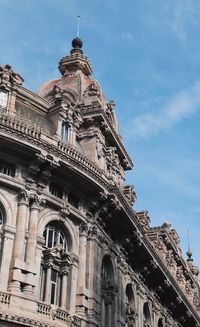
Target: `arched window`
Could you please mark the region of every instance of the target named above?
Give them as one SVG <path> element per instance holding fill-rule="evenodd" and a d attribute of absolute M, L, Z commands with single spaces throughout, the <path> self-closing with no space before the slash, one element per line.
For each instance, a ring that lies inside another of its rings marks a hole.
<path fill-rule="evenodd" d="M 44 238 L 44 249 L 42 253 L 41 272 L 41 290 L 40 299 L 43 301 L 53 305 L 60 306 L 64 309 L 68 308 L 67 307 L 67 278 L 71 267 L 72 261 L 71 257 L 68 251 L 68 245 L 67 238 L 68 234 L 63 225 L 56 221 L 53 221 L 47 225 L 45 229 L 43 234 Z"/>
<path fill-rule="evenodd" d="M 53 248 L 57 246 L 60 246 L 65 249 L 67 248 L 67 243 L 65 235 L 61 229 L 56 227 L 55 224 L 48 224 L 45 229 L 43 235 L 45 239 L 45 246 L 48 248 Z"/>
<path fill-rule="evenodd" d="M 158 327 L 163 327 L 163 322 L 161 317 L 158 322 Z"/>
<path fill-rule="evenodd" d="M 151 327 L 151 317 L 148 303 L 145 303 L 143 309 L 143 317 L 144 327 Z"/>
<path fill-rule="evenodd" d="M 126 294 L 125 313 L 125 317 L 126 327 L 134 327 L 135 325 L 135 301 L 134 296 L 133 289 L 131 284 L 128 284 L 126 288 Z"/>
<path fill-rule="evenodd" d="M 106 327 L 112 327 L 116 326 L 115 323 L 115 301 L 116 287 L 114 281 L 114 272 L 112 263 L 111 258 L 107 255 L 106 255 L 103 260 L 102 264 L 101 279 L 101 287 L 102 307 L 102 318 L 103 326 Z"/>

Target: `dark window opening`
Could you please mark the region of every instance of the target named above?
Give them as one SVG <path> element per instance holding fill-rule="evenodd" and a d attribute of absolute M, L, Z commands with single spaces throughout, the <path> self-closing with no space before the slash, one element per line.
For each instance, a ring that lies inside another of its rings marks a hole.
<path fill-rule="evenodd" d="M 49 189 L 50 193 L 55 196 L 59 198 L 62 198 L 62 192 L 61 188 L 56 185 L 54 185 L 50 184 Z"/>
<path fill-rule="evenodd" d="M 77 197 L 73 194 L 69 193 L 68 196 L 68 202 L 73 206 L 78 209 L 79 205 L 79 201 L 78 197 Z"/>
<path fill-rule="evenodd" d="M 0 173 L 3 174 L 13 177 L 15 176 L 15 170 L 14 166 L 8 163 L 0 162 Z"/>

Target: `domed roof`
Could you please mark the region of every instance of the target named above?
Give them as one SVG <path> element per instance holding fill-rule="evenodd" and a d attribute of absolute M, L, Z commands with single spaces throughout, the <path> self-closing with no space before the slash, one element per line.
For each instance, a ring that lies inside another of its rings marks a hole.
<path fill-rule="evenodd" d="M 83 53 L 81 49 L 82 43 L 81 39 L 74 39 L 72 42 L 73 48 L 69 55 L 62 58 L 59 64 L 59 69 L 62 75 L 60 79 L 51 80 L 45 83 L 41 86 L 37 92 L 38 95 L 48 100 L 49 101 L 53 101 L 55 97 L 55 93 L 59 92 L 70 99 L 73 104 L 78 104 L 84 103 L 88 105 L 94 101 L 99 101 L 101 106 L 104 111 L 106 107 L 106 100 L 101 88 L 100 84 L 91 76 L 92 72 L 92 68 L 90 63 L 87 57 Z"/>

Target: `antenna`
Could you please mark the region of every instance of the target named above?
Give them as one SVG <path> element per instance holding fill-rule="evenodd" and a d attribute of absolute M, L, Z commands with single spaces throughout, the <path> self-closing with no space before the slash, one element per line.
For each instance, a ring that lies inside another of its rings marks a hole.
<path fill-rule="evenodd" d="M 79 37 L 80 31 L 80 16 L 78 16 L 77 23 L 77 37 Z"/>

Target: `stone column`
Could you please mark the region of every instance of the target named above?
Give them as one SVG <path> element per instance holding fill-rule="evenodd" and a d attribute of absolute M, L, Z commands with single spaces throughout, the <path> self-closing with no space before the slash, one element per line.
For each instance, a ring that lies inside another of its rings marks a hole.
<path fill-rule="evenodd" d="M 70 293 L 69 296 L 69 309 L 73 312 L 75 312 L 76 303 L 77 285 L 78 261 L 78 257 L 75 255 L 73 255 L 73 262 L 71 266 L 69 277 L 70 277 L 70 287 L 68 288 Z"/>
<path fill-rule="evenodd" d="M 13 253 L 13 260 L 15 259 L 19 259 L 23 261 L 24 261 L 25 240 L 25 230 L 26 224 L 27 210 L 29 203 L 29 198 L 26 192 L 24 191 L 22 191 L 19 196 L 18 209 L 16 227 L 16 233 L 14 242 Z"/>
<path fill-rule="evenodd" d="M 136 321 L 136 327 L 144 327 L 143 324 L 143 308 L 145 295 L 145 291 L 142 286 L 141 287 L 138 283 L 137 288 L 137 294 L 138 308 L 137 306 L 138 310 L 138 319 Z"/>
<path fill-rule="evenodd" d="M 34 202 L 32 202 L 30 210 L 29 225 L 28 238 L 26 252 L 26 262 L 30 264 L 34 264 L 35 260 L 36 251 L 37 239 L 37 233 L 39 214 L 40 208 L 40 204 L 37 198 L 36 198 Z"/>
<path fill-rule="evenodd" d="M 12 258 L 12 268 L 8 290 L 12 292 L 17 294 L 21 293 L 21 286 L 20 281 L 19 281 L 17 276 L 21 274 L 21 269 L 19 268 L 20 264 L 20 263 L 24 262 L 25 239 L 25 232 L 26 224 L 27 210 L 29 203 L 29 199 L 28 195 L 26 191 L 21 191 L 19 195 L 18 210 L 17 214 L 16 227 L 16 232 L 14 242 Z"/>
<path fill-rule="evenodd" d="M 67 279 L 68 277 L 67 272 L 64 272 L 62 276 L 62 283 L 61 290 L 60 305 L 62 309 L 63 307 L 64 311 L 67 307 L 67 295 L 68 297 L 67 290 Z"/>
<path fill-rule="evenodd" d="M 79 249 L 79 264 L 78 283 L 78 290 L 79 294 L 83 294 L 86 284 L 86 266 L 87 248 L 87 243 L 88 227 L 86 223 L 84 223 L 80 226 L 80 230 Z"/>
<path fill-rule="evenodd" d="M 51 290 L 50 288 L 51 284 L 50 286 L 51 276 L 51 265 L 49 264 L 47 265 L 46 266 L 46 277 L 45 281 L 46 279 L 45 291 L 44 298 L 44 302 L 48 302 L 48 303 L 50 302 L 50 298 Z"/>

